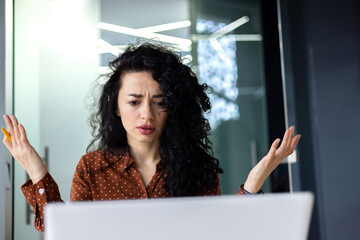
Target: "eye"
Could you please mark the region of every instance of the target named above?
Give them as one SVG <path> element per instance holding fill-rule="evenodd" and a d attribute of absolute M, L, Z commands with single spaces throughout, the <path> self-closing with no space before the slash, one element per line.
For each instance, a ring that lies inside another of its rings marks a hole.
<path fill-rule="evenodd" d="M 166 105 L 166 103 L 162 101 L 159 101 L 154 103 L 156 106 L 162 107 L 165 107 Z"/>
<path fill-rule="evenodd" d="M 132 106 L 135 106 L 139 104 L 139 102 L 137 101 L 131 101 L 128 103 Z"/>

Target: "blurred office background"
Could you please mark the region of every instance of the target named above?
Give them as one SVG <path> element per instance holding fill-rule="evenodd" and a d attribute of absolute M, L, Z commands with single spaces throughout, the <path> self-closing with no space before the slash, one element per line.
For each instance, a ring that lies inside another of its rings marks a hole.
<path fill-rule="evenodd" d="M 132 1 L 116 0 L 0 0 L 0 114 L 15 114 L 27 129 L 29 139 L 47 164 L 50 172 L 58 184 L 64 201 L 69 200 L 72 177 L 75 167 L 91 138 L 87 120 L 91 111 L 89 107 L 94 84 L 102 84 L 107 80 L 98 76 L 108 71 L 107 63 L 123 51 L 126 44 L 149 41 L 174 47 L 185 63 L 192 67 L 201 82 L 205 82 L 213 88 L 211 96 L 212 112 L 208 115 L 213 131 L 214 154 L 218 157 L 225 173 L 220 175 L 222 194 L 235 194 L 251 169 L 267 152 L 274 138 L 281 137 L 287 126 L 294 125 L 302 137 L 296 153 L 279 167 L 265 183 L 263 189 L 267 192 L 312 191 L 315 195 L 315 205 L 308 239 L 359 239 L 360 207 L 360 155 L 357 149 L 360 145 L 360 45 L 360 2 L 353 0 L 336 1 L 304 0 L 137 0 Z M 27 179 L 26 173 L 11 157 L 4 147 L 0 147 L 0 239 L 42 239 L 44 235 L 33 228 L 33 214 L 19 188 Z"/>

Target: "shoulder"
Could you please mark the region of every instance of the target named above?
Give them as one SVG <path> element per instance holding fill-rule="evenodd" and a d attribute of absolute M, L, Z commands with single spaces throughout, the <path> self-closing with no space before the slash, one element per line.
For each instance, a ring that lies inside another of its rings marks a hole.
<path fill-rule="evenodd" d="M 124 159 L 128 157 L 128 153 L 126 151 L 122 150 L 97 150 L 95 151 L 89 152 L 82 156 L 78 164 L 77 169 L 77 170 L 89 172 L 97 171 L 109 166 L 111 164 L 113 164 L 120 160 Z"/>

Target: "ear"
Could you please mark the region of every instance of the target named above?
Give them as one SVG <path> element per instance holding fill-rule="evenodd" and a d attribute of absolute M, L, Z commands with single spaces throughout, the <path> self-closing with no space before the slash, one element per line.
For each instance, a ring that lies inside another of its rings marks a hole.
<path fill-rule="evenodd" d="M 120 114 L 119 108 L 117 108 L 116 111 L 116 115 L 120 117 L 121 117 Z"/>

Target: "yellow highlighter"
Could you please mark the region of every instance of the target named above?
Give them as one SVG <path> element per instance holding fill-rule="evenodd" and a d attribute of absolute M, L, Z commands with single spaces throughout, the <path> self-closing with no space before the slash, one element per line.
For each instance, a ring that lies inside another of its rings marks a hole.
<path fill-rule="evenodd" d="M 1 129 L 4 134 L 9 141 L 12 142 L 11 136 L 10 133 L 8 133 L 2 126 Z"/>

